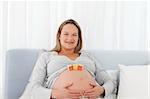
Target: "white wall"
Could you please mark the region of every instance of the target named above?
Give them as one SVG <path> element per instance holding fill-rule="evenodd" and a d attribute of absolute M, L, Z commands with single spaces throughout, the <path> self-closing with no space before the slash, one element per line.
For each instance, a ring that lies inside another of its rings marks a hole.
<path fill-rule="evenodd" d="M 0 1 L 0 49 L 1 47 L 0 52 L 0 61 L 1 59 L 0 66 L 0 73 L 2 70 L 2 57 L 3 59 L 2 54 L 2 3 Z M 2 72 L 0 75 L 0 82 L 1 80 L 0 87 L 0 98 L 2 94 L 1 90 L 2 86 Z"/>
<path fill-rule="evenodd" d="M 85 49 L 103 49 L 110 50 L 108 49 L 119 50 L 147 50 L 147 33 L 146 29 L 147 23 L 147 6 L 146 2 L 136 1 L 138 2 L 132 1 L 104 1 L 94 1 L 96 2 L 88 1 L 73 1 L 65 1 L 61 2 L 55 1 L 47 1 L 41 2 L 43 1 L 34 2 L 36 1 L 28 2 L 18 1 L 16 2 L 8 2 L 7 6 L 7 10 L 8 18 L 4 21 L 8 21 L 7 28 L 7 49 L 20 48 L 44 48 L 48 49 L 53 47 L 55 43 L 55 36 L 57 29 L 61 22 L 68 18 L 72 18 L 78 21 L 81 26 L 83 32 L 84 46 Z M 99 43 L 97 46 L 97 41 Z M 2 42 L 5 43 L 6 41 Z"/>

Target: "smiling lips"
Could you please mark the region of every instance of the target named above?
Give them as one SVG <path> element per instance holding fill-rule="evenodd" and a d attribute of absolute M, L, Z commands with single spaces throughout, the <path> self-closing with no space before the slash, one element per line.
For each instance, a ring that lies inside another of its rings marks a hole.
<path fill-rule="evenodd" d="M 68 44 L 73 44 L 75 42 L 64 42 Z"/>

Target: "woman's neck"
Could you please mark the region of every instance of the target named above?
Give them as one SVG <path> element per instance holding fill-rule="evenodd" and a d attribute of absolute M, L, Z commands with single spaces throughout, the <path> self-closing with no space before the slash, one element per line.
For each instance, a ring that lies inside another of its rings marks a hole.
<path fill-rule="evenodd" d="M 63 49 L 58 53 L 65 55 L 71 55 L 75 54 L 74 51 L 75 50 L 67 50 Z"/>

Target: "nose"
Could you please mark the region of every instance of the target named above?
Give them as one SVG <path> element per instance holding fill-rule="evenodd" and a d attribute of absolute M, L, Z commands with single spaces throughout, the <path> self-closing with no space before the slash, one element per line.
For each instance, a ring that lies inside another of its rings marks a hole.
<path fill-rule="evenodd" d="M 73 40 L 73 36 L 71 35 L 69 35 L 67 39 L 69 40 Z"/>

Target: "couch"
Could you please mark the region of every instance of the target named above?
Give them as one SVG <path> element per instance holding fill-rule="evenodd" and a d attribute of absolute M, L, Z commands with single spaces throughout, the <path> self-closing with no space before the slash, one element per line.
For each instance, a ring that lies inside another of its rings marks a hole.
<path fill-rule="evenodd" d="M 4 83 L 5 88 L 4 95 L 4 99 L 18 99 L 18 98 L 23 92 L 30 76 L 33 68 L 38 56 L 39 49 L 13 49 L 8 51 L 7 50 L 6 59 L 5 84 Z M 118 70 L 118 64 L 131 65 L 137 65 L 137 64 L 141 65 L 148 64 L 150 63 L 150 59 L 147 51 L 124 51 L 114 50 L 116 51 L 110 50 L 87 50 L 94 55 L 96 58 L 106 69 L 107 70 Z"/>

